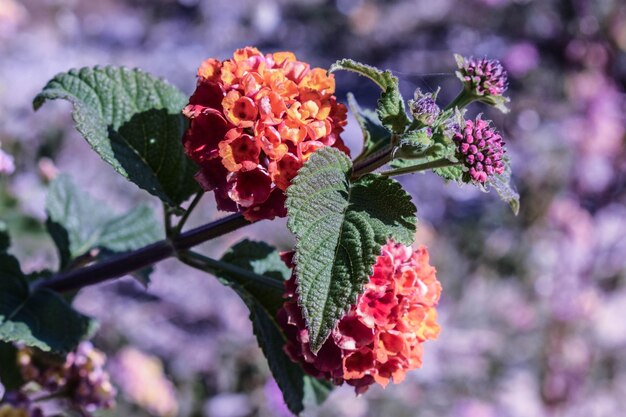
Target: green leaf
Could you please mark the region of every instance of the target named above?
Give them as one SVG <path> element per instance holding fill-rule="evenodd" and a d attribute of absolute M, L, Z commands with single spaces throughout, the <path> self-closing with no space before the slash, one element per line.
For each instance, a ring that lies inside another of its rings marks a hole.
<path fill-rule="evenodd" d="M 86 253 L 95 248 L 104 248 L 114 252 L 122 252 L 137 249 L 163 238 L 163 233 L 150 208 L 145 205 L 140 205 L 124 215 L 118 215 L 114 213 L 102 202 L 94 199 L 78 190 L 67 175 L 60 175 L 51 183 L 46 202 L 46 210 L 48 214 L 47 227 L 59 250 L 62 267 L 66 266 L 70 260 Z"/>
<path fill-rule="evenodd" d="M 382 245 L 390 239 L 406 244 L 412 243 L 416 227 L 415 207 L 410 197 L 396 181 L 373 174 L 368 174 L 351 183 L 352 163 L 346 155 L 334 148 L 324 148 L 314 153 L 307 163 L 302 167 L 287 191 L 288 226 L 298 239 L 295 259 L 301 306 L 309 329 L 312 350 L 317 353 L 337 322 L 355 301 L 363 286 L 367 281 Z"/>
<path fill-rule="evenodd" d="M 498 193 L 502 200 L 509 204 L 514 214 L 518 215 L 520 206 L 519 195 L 512 182 L 511 177 L 512 174 L 509 160 L 505 157 L 505 169 L 502 174 L 493 176 L 489 181 L 489 185 Z"/>
<path fill-rule="evenodd" d="M 422 155 L 429 147 L 433 145 L 433 141 L 428 131 L 429 127 L 416 130 L 410 131 L 401 136 L 400 137 L 397 147 L 394 151 L 394 158 L 414 158 L 417 156 Z"/>
<path fill-rule="evenodd" d="M 398 79 L 388 70 L 383 71 L 375 67 L 357 62 L 349 59 L 342 59 L 330 66 L 329 73 L 339 70 L 344 70 L 353 72 L 371 79 L 381 88 L 382 92 L 378 102 L 377 113 L 379 119 L 384 127 L 395 133 L 403 133 L 410 122 L 405 110 L 405 104 L 399 89 Z"/>
<path fill-rule="evenodd" d="M 348 93 L 348 104 L 362 131 L 363 135 L 363 150 L 355 162 L 362 160 L 369 156 L 386 149 L 387 146 L 391 144 L 391 132 L 381 124 L 376 113 L 367 109 L 361 109 L 352 93 Z"/>
<path fill-rule="evenodd" d="M 397 78 L 389 70 L 383 71 L 373 66 L 360 63 L 350 59 L 341 59 L 331 65 L 328 71 L 330 73 L 340 70 L 350 71 L 366 77 L 370 79 L 374 82 L 384 91 L 391 87 L 398 84 Z"/>
<path fill-rule="evenodd" d="M 17 261 L 14 257 L 4 253 L 0 255 L 0 341 L 9 342 L 17 342 L 46 351 L 53 351 L 61 353 L 67 352 L 75 348 L 81 340 L 89 335 L 93 329 L 93 324 L 90 319 L 74 310 L 57 294 L 46 289 L 40 289 L 31 291 Z"/>
<path fill-rule="evenodd" d="M 384 126 L 393 132 L 398 133 L 403 133 L 410 122 L 405 110 L 405 104 L 396 82 L 395 86 L 389 88 L 381 94 L 381 96 L 378 102 L 377 113 L 379 118 Z"/>
<path fill-rule="evenodd" d="M 274 279 L 281 283 L 278 287 L 282 288 L 283 281 L 289 278 L 291 271 L 281 259 L 279 253 L 273 247 L 262 242 L 244 240 L 231 247 L 223 256 L 221 261 L 242 268 L 247 271 L 251 271 L 257 274 Z M 243 289 L 254 296 L 264 307 L 270 310 L 277 309 L 282 305 L 282 291 L 258 283 L 243 276 L 230 273 L 221 273 L 220 278 L 228 280 L 228 285 L 236 284 L 238 288 Z"/>
<path fill-rule="evenodd" d="M 158 197 L 170 206 L 177 206 L 199 190 L 193 176 L 197 168 L 185 155 L 181 142 L 185 124 L 181 111 L 188 99 L 177 88 L 140 70 L 109 66 L 74 70 L 56 75 L 34 99 L 33 105 L 36 111 L 46 100 L 65 99 L 74 104 L 73 117 L 77 129 L 97 153 L 119 173 L 143 189 Z"/>
<path fill-rule="evenodd" d="M 282 292 L 278 289 L 259 285 L 242 277 L 233 274 L 221 273 L 220 278 L 228 283 L 241 297 L 249 308 L 255 334 L 259 344 L 267 359 L 272 374 L 283 394 L 285 402 L 290 410 L 295 414 L 299 414 L 307 405 L 320 404 L 325 400 L 332 387 L 324 381 L 318 380 L 305 374 L 300 365 L 293 363 L 286 355 L 283 350 L 286 340 L 284 335 L 276 320 L 276 316 L 283 303 Z M 282 261 L 277 251 L 272 247 L 264 243 L 245 240 L 233 246 L 223 257 L 221 261 L 238 266 L 254 273 L 275 279 L 281 283 L 289 277 L 291 272 Z"/>

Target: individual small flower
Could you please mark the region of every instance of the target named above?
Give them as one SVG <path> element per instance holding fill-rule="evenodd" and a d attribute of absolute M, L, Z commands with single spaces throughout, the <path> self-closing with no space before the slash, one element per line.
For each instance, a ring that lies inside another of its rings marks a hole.
<path fill-rule="evenodd" d="M 214 191 L 218 209 L 225 211 L 241 211 L 249 221 L 286 216 L 284 193 L 299 169 L 315 150 L 325 146 L 331 146 L 349 153 L 340 136 L 347 122 L 347 110 L 343 104 L 338 103 L 334 94 L 335 86 L 334 77 L 321 68 L 311 69 L 309 65 L 296 59 L 290 51 L 264 55 L 256 48 L 248 47 L 235 51 L 233 58 L 221 61 L 212 58 L 203 62 L 198 72 L 197 88 L 182 113 L 190 120 L 190 125 L 183 138 L 183 144 L 186 154 L 201 167 L 196 179 L 205 191 Z"/>
<path fill-rule="evenodd" d="M 116 356 L 112 364 L 112 375 L 123 393 L 132 402 L 144 408 L 152 414 L 162 417 L 172 417 L 178 413 L 178 405 L 173 384 L 164 373 L 161 361 L 156 357 L 151 356 L 131 347 L 125 347 Z"/>
<path fill-rule="evenodd" d="M 490 60 L 485 58 L 477 59 L 472 57 L 468 58 L 461 57 L 460 55 L 455 55 L 458 67 L 457 75 L 464 84 L 466 89 L 470 91 L 477 96 L 502 96 L 508 87 L 507 82 L 507 74 L 500 62 L 497 60 Z"/>
<path fill-rule="evenodd" d="M 383 246 L 374 266 L 372 274 L 362 293 L 349 311 L 338 323 L 317 354 L 313 354 L 310 348 L 308 331 L 298 303 L 298 295 L 295 274 L 285 284 L 285 302 L 278 314 L 278 319 L 285 332 L 288 341 L 283 349 L 293 361 L 301 364 L 305 372 L 315 377 L 327 379 L 338 385 L 345 382 L 355 387 L 357 394 L 363 393 L 375 382 L 385 387 L 390 381 L 398 383 L 404 379 L 407 371 L 421 367 L 422 361 L 423 343 L 427 340 L 436 339 L 439 333 L 436 308 L 442 288 L 436 277 L 436 269 L 429 264 L 429 256 L 426 247 L 415 249 L 391 241 Z"/>
<path fill-rule="evenodd" d="M 440 113 L 440 109 L 436 102 L 436 94 L 428 93 L 423 93 L 418 88 L 415 92 L 414 100 L 410 101 L 410 108 L 414 118 L 419 121 L 424 125 L 429 126 L 433 125 Z"/>
<path fill-rule="evenodd" d="M 500 134 L 491 127 L 488 122 L 479 117 L 474 120 L 467 120 L 464 127 L 452 136 L 457 146 L 457 157 L 465 166 L 468 169 L 464 176 L 464 180 L 468 182 L 472 180 L 477 182 L 483 184 L 492 176 L 502 174 L 505 168 L 503 158 L 505 152 L 504 143 Z"/>

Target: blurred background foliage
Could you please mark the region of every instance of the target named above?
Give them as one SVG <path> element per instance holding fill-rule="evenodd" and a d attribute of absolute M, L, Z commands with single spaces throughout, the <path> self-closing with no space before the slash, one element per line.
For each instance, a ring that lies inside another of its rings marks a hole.
<path fill-rule="evenodd" d="M 235 48 L 253 44 L 263 51 L 289 50 L 316 66 L 326 67 L 339 58 L 347 57 L 396 71 L 404 93 L 410 96 L 416 87 L 429 92 L 442 85 L 441 103 L 455 96 L 461 84 L 454 77 L 453 52 L 500 59 L 510 73 L 511 114 L 502 115 L 477 104 L 470 111 L 492 118 L 507 142 L 523 204 L 518 218 L 494 195 L 443 182 L 432 174 L 403 177 L 421 214 L 417 242 L 427 244 L 445 290 L 439 310 L 443 330 L 438 341 L 426 344 L 425 364 L 401 385 L 372 390 L 360 399 L 349 389 L 338 389 L 321 409 L 307 411 L 310 416 L 452 416 L 456 417 L 619 416 L 626 410 L 626 133 L 626 4 L 621 0 L 445 0 L 430 1 L 316 0 L 0 0 L 0 144 L 15 159 L 16 173 L 0 178 L 0 216 L 13 232 L 16 253 L 28 271 L 55 266 L 56 254 L 42 227 L 47 181 L 59 171 L 68 172 L 80 186 L 119 210 L 153 199 L 118 176 L 94 154 L 72 128 L 68 103 L 56 103 L 34 115 L 30 100 L 55 73 L 75 67 L 110 64 L 139 67 L 166 78 L 191 94 L 198 64 L 207 57 L 227 58 Z M 158 265 L 148 292 L 130 278 L 83 290 L 76 301 L 77 308 L 98 318 L 102 325 L 95 342 L 110 355 L 112 375 L 121 392 L 118 409 L 108 415 L 237 417 L 288 415 L 251 331 L 246 310 L 235 294 L 210 278 L 170 261 Z M 264 239 L 284 250 L 294 244 L 283 222 L 262 222 L 206 245 L 203 250 L 217 257 L 242 237 Z M 337 74 L 338 97 L 352 90 L 364 105 L 374 105 L 377 87 L 350 74 Z M 206 197 L 190 222 L 197 225 L 218 217 L 211 196 Z M 353 119 L 344 137 L 355 153 L 360 149 L 360 133 Z"/>

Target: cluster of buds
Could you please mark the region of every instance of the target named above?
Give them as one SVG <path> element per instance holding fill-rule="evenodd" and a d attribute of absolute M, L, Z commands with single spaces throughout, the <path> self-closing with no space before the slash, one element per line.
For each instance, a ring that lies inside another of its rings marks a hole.
<path fill-rule="evenodd" d="M 71 401 L 72 405 L 90 412 L 102 408 L 110 408 L 114 405 L 116 392 L 105 369 L 106 357 L 104 353 L 97 349 L 89 342 L 82 342 L 75 351 L 69 353 L 66 357 L 64 362 L 58 363 L 38 354 L 33 349 L 22 347 L 18 352 L 18 364 L 24 380 L 38 383 L 42 389 L 51 393 L 63 392 L 63 397 Z"/>
<path fill-rule="evenodd" d="M 458 68 L 456 75 L 464 83 L 464 91 L 470 95 L 471 99 L 475 99 L 497 107 L 504 112 L 508 111 L 505 105 L 509 100 L 503 95 L 508 86 L 507 81 L 507 74 L 500 62 L 496 60 L 469 58 L 465 58 L 459 55 L 455 55 Z"/>
<path fill-rule="evenodd" d="M 508 87 L 507 82 L 507 74 L 500 62 L 497 60 L 490 60 L 485 58 L 477 59 L 472 57 L 467 59 L 456 55 L 458 68 L 457 75 L 465 85 L 465 88 L 469 90 L 477 96 L 502 96 Z"/>
<path fill-rule="evenodd" d="M 232 59 L 221 61 L 214 59 L 205 60 L 199 69 L 197 88 L 183 112 L 191 123 L 183 138 L 184 148 L 188 156 L 200 166 L 200 171 L 196 178 L 205 191 L 214 191 L 218 209 L 226 211 L 241 211 L 249 221 L 286 216 L 284 192 L 299 169 L 315 150 L 325 146 L 332 146 L 349 153 L 340 136 L 346 124 L 347 108 L 334 97 L 335 86 L 334 77 L 321 68 L 313 68 L 297 59 L 290 51 L 264 55 L 257 48 L 247 47 L 236 51 Z"/>
<path fill-rule="evenodd" d="M 422 93 L 420 89 L 416 89 L 414 96 L 414 100 L 410 100 L 409 106 L 414 119 L 426 126 L 432 126 L 435 122 L 441 111 L 439 107 L 436 103 L 436 99 L 437 93 L 434 94 L 430 93 Z"/>
<path fill-rule="evenodd" d="M 437 338 L 439 332 L 436 309 L 442 288 L 436 277 L 434 268 L 429 263 L 429 256 L 425 247 L 414 249 L 391 241 L 383 247 L 363 292 L 349 311 L 338 323 L 317 354 L 313 354 L 310 348 L 308 331 L 299 306 L 295 273 L 286 283 L 285 295 L 286 301 L 277 316 L 288 340 L 284 350 L 293 361 L 301 364 L 306 372 L 314 377 L 327 379 L 338 385 L 345 382 L 353 386 L 358 394 L 365 392 L 375 382 L 385 387 L 391 380 L 397 384 L 404 379 L 407 371 L 422 367 L 423 342 Z"/>
<path fill-rule="evenodd" d="M 483 120 L 479 117 L 475 120 L 467 120 L 464 127 L 454 134 L 453 139 L 457 146 L 457 157 L 468 169 L 465 173 L 464 180 L 468 182 L 472 180 L 483 185 L 492 176 L 498 174 L 502 174 L 505 168 L 503 158 L 505 152 L 504 145 L 501 135 L 490 126 L 488 121 Z"/>

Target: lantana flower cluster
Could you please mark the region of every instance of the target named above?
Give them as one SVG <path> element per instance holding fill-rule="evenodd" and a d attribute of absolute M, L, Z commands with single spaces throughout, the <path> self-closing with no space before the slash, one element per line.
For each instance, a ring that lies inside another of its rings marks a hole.
<path fill-rule="evenodd" d="M 358 394 L 365 392 L 375 382 L 385 387 L 390 381 L 398 383 L 404 380 L 407 371 L 422 367 L 423 342 L 437 338 L 440 329 L 436 321 L 437 316 L 436 307 L 440 298 L 441 286 L 436 277 L 435 268 L 430 265 L 428 252 L 425 247 L 414 249 L 391 241 L 384 246 L 373 267 L 373 273 L 356 303 L 338 323 L 317 354 L 313 354 L 310 348 L 308 331 L 298 303 L 298 295 L 295 274 L 285 283 L 285 302 L 278 314 L 278 319 L 286 334 L 288 341 L 284 348 L 287 354 L 293 361 L 301 364 L 306 372 L 314 377 L 327 379 L 338 385 L 345 382 L 353 386 Z"/>
<path fill-rule="evenodd" d="M 75 351 L 69 353 L 63 363 L 55 363 L 39 355 L 32 349 L 23 346 L 18 352 L 18 363 L 22 376 L 25 381 L 38 383 L 43 389 L 51 393 L 63 391 L 63 396 L 71 401 L 72 405 L 91 412 L 101 408 L 112 408 L 115 402 L 116 390 L 111 383 L 109 375 L 105 369 L 106 355 L 95 347 L 89 342 L 81 342 Z"/>
<path fill-rule="evenodd" d="M 349 153 L 340 136 L 346 124 L 347 108 L 336 101 L 334 76 L 319 68 L 310 68 L 309 64 L 297 60 L 292 52 L 280 52 L 264 55 L 257 48 L 247 47 L 235 52 L 233 58 L 223 61 L 211 58 L 203 62 L 198 71 L 197 87 L 183 113 L 191 121 L 183 139 L 183 145 L 188 156 L 201 167 L 196 179 L 206 191 L 214 191 L 218 209 L 225 211 L 241 211 L 248 220 L 268 219 L 285 216 L 285 192 L 298 170 L 315 150 L 325 146 L 332 146 Z"/>
<path fill-rule="evenodd" d="M 479 117 L 474 120 L 466 120 L 464 127 L 454 134 L 453 139 L 457 146 L 457 156 L 469 170 L 465 174 L 467 181 L 472 180 L 478 183 L 483 184 L 494 175 L 503 173 L 505 168 L 503 157 L 506 151 L 504 147 L 505 144 L 500 134 L 491 127 L 489 123 Z"/>

